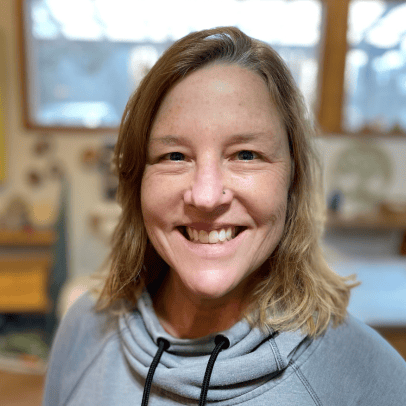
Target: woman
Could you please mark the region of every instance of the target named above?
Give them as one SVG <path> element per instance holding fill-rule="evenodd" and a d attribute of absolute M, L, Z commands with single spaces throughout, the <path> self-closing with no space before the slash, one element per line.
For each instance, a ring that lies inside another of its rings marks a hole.
<path fill-rule="evenodd" d="M 44 405 L 204 404 L 291 405 L 406 404 L 406 366 L 400 356 L 372 330 L 346 314 L 350 291 L 354 284 L 330 271 L 318 246 L 322 227 L 322 198 L 317 161 L 311 145 L 313 130 L 301 97 L 289 72 L 280 58 L 269 46 L 248 37 L 236 28 L 219 28 L 190 34 L 170 47 L 151 70 L 130 100 L 124 113 L 115 153 L 119 179 L 118 196 L 123 212 L 114 236 L 110 271 L 96 305 L 89 295 L 82 297 L 65 317 L 55 341 L 50 362 Z"/>

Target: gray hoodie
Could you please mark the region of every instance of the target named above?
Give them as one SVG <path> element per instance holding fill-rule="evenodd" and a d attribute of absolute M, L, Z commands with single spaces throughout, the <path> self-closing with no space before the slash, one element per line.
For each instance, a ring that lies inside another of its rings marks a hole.
<path fill-rule="evenodd" d="M 219 335 L 228 339 L 229 347 L 221 351 L 215 361 L 207 393 L 207 404 L 224 405 L 276 405 L 280 406 L 335 405 L 406 405 L 406 363 L 394 349 L 369 327 L 349 316 L 346 321 L 336 329 L 330 328 L 320 338 L 311 339 L 298 332 L 275 332 L 251 328 L 246 321 L 241 321 Z M 169 347 L 163 353 L 153 376 L 148 405 L 152 406 L 186 404 L 197 405 L 209 358 L 215 347 L 215 335 L 197 339 L 177 339 L 165 332 L 155 315 L 149 295 L 144 292 L 134 312 L 118 317 L 93 311 L 94 300 L 88 295 L 82 296 L 72 307 L 62 322 L 54 342 L 48 370 L 43 406 L 70 405 L 141 405 L 146 378 L 153 359 L 157 352 L 159 338 L 167 340 Z"/>

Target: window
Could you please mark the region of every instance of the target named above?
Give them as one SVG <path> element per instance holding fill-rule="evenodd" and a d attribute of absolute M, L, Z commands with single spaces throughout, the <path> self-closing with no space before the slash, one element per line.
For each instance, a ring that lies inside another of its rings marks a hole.
<path fill-rule="evenodd" d="M 351 132 L 380 132 L 389 133 L 406 132 L 406 3 L 396 2 L 368 1 L 357 1 L 350 2 L 349 14 L 348 47 L 345 75 L 345 87 L 346 95 L 344 107 L 344 128 Z"/>
<path fill-rule="evenodd" d="M 248 34 L 272 45 L 287 62 L 309 105 L 314 106 L 316 99 L 319 54 L 322 20 L 322 0 L 207 0 L 203 1 L 177 0 L 166 1 L 108 0 L 20 0 L 23 22 L 25 62 L 26 125 L 32 128 L 59 128 L 112 129 L 118 126 L 127 100 L 141 79 L 168 46 L 176 40 L 192 31 L 223 25 L 236 25 Z"/>
<path fill-rule="evenodd" d="M 269 43 L 280 53 L 289 66 L 310 107 L 315 111 L 321 128 L 325 134 L 356 133 L 406 134 L 406 10 L 406 1 L 356 0 L 176 0 L 169 1 L 153 0 L 72 0 L 68 2 L 57 0 L 19 0 L 25 51 L 25 121 L 28 128 L 51 129 L 68 129 L 77 128 L 99 131 L 117 129 L 126 101 L 141 79 L 168 46 L 176 40 L 191 31 L 222 25 L 236 25 L 248 34 Z"/>
<path fill-rule="evenodd" d="M 405 71 L 405 36 L 406 32 L 405 19 L 405 1 L 361 0 L 324 0 L 326 7 L 325 26 L 322 51 L 322 65 L 320 73 L 320 90 L 318 104 L 318 121 L 325 134 L 353 133 L 358 135 L 365 134 L 394 134 L 405 135 L 406 112 L 404 108 L 405 97 L 403 79 Z"/>

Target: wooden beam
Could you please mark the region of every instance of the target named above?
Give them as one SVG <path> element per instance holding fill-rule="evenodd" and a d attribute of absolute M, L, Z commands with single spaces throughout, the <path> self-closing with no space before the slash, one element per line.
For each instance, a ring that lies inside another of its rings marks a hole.
<path fill-rule="evenodd" d="M 350 0 L 324 0 L 325 5 L 324 20 L 324 37 L 322 42 L 320 78 L 320 87 L 318 113 L 318 121 L 322 131 L 325 133 L 338 133 L 342 131 L 342 111 L 344 95 L 344 81 L 345 61 L 347 49 L 347 38 L 348 12 Z"/>

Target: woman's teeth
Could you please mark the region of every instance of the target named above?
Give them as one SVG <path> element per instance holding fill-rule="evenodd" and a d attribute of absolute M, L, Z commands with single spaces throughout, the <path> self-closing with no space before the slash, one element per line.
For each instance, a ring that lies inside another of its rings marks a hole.
<path fill-rule="evenodd" d="M 196 229 L 189 227 L 185 227 L 190 241 L 198 242 L 205 244 L 215 244 L 220 242 L 228 241 L 232 239 L 236 236 L 236 227 L 230 227 L 225 229 L 217 230 L 213 230 L 209 232 L 203 230 L 197 231 Z"/>

